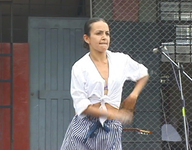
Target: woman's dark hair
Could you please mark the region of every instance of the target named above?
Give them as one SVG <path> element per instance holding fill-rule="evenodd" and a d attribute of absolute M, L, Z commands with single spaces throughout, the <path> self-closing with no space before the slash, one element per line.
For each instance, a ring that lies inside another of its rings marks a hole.
<path fill-rule="evenodd" d="M 103 21 L 103 22 L 107 23 L 103 18 L 99 18 L 95 17 L 94 18 L 90 18 L 84 25 L 84 34 L 87 34 L 85 35 L 90 36 L 91 24 L 99 21 Z M 84 47 L 85 48 L 89 50 L 89 44 L 84 41 L 83 45 Z"/>

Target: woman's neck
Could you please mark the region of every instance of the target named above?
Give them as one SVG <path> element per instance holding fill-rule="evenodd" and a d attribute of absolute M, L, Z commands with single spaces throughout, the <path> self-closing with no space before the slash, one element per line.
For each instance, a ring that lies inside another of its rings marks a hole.
<path fill-rule="evenodd" d="M 107 56 L 106 52 L 100 53 L 96 53 L 90 52 L 90 56 L 92 60 L 96 62 L 100 62 L 107 63 Z"/>

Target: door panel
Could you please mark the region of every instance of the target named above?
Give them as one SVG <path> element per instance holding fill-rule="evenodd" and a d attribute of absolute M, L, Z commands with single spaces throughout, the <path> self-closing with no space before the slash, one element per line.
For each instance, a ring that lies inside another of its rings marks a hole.
<path fill-rule="evenodd" d="M 29 17 L 29 35 L 28 39 L 30 46 L 30 134 L 30 146 L 31 150 L 53 150 L 59 149 L 62 143 L 63 138 L 69 123 L 73 116 L 74 112 L 72 101 L 69 90 L 70 86 L 70 73 L 72 64 L 83 55 L 87 52 L 83 47 L 83 26 L 87 18 L 74 19 L 76 18 L 59 18 Z"/>

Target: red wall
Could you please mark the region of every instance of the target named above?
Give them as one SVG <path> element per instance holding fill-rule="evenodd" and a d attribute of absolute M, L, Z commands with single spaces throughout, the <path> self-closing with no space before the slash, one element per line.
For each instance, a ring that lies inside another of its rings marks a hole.
<path fill-rule="evenodd" d="M 136 22 L 138 21 L 139 13 L 139 0 L 113 0 L 113 19 L 119 21 L 129 21 Z"/>
<path fill-rule="evenodd" d="M 13 89 L 14 93 L 14 109 L 13 107 L 14 115 L 14 125 L 13 129 L 14 137 L 12 142 L 14 150 L 29 150 L 30 133 L 29 122 L 29 45 L 26 43 L 14 43 L 13 45 L 14 55 L 13 53 L 14 63 L 14 75 L 13 77 L 14 85 Z M 0 149 L 6 150 L 10 150 L 11 148 L 11 136 L 10 128 L 11 120 L 10 116 L 11 116 L 10 108 L 0 108 Z M 0 82 L 0 105 L 10 105 L 10 84 L 9 82 L 5 82 L 5 83 Z M 10 79 L 10 57 L 0 57 L 0 79 Z M 0 53 L 10 53 L 10 44 L 8 43 L 0 43 Z"/>

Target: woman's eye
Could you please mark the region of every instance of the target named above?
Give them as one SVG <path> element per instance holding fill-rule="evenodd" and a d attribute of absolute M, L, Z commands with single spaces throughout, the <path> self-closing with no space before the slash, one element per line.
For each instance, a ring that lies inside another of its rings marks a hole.
<path fill-rule="evenodd" d="M 103 33 L 105 32 L 97 32 L 96 35 L 100 35 L 104 34 L 108 36 L 111 34 L 108 32 Z"/>
<path fill-rule="evenodd" d="M 102 32 L 98 32 L 95 34 L 99 35 L 103 33 Z"/>

